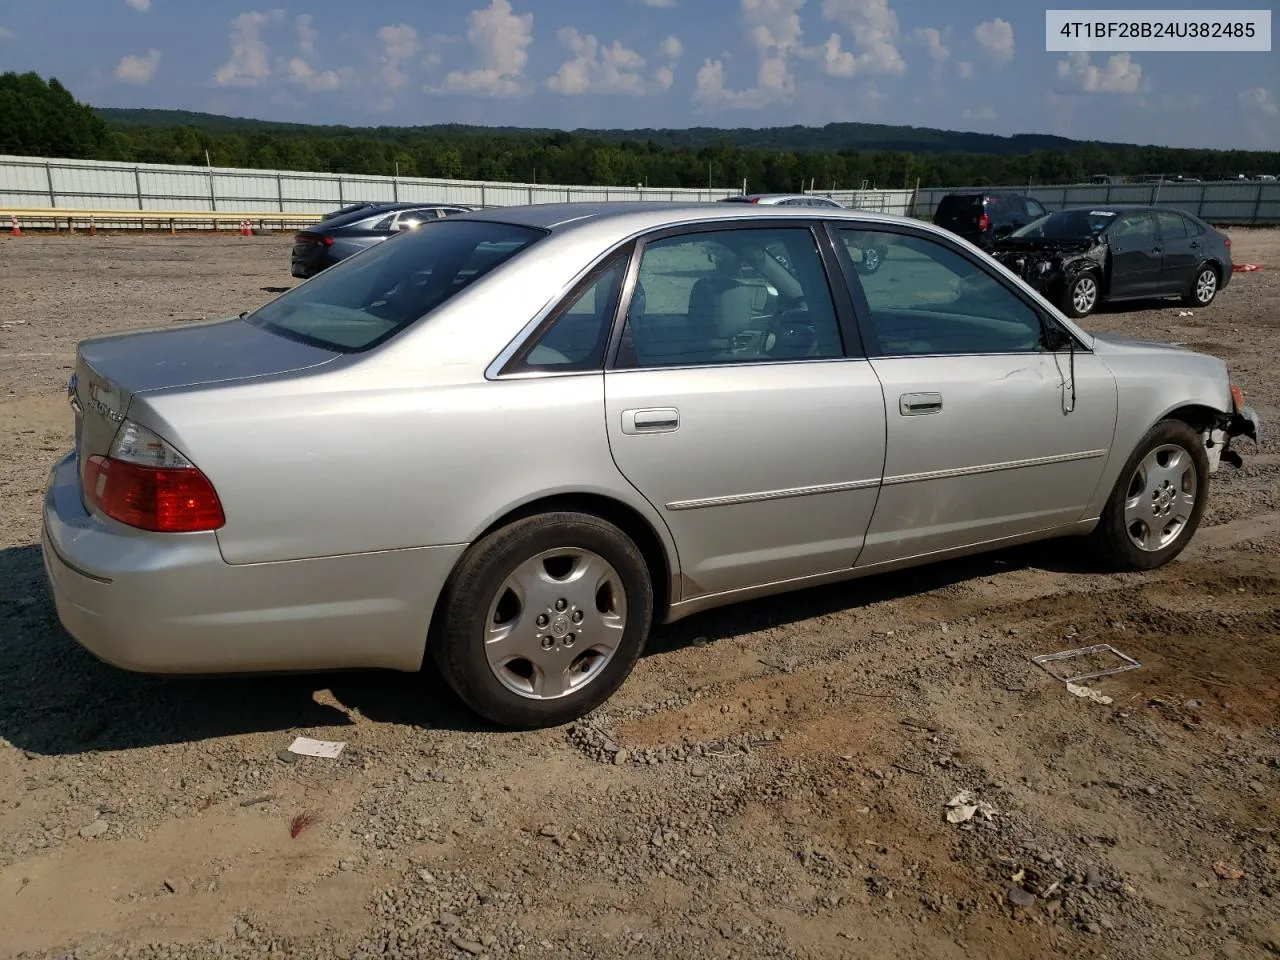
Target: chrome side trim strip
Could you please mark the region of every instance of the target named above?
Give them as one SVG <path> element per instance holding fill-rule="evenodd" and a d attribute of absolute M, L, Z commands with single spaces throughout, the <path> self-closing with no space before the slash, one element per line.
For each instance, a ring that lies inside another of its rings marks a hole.
<path fill-rule="evenodd" d="M 996 463 L 885 477 L 883 481 L 883 485 L 898 485 L 939 479 L 960 477 L 995 472 L 1099 458 L 1107 456 L 1108 450 L 1091 450 L 1059 455 Z"/>
<path fill-rule="evenodd" d="M 665 504 L 667 510 L 677 511 L 801 497 L 873 488 L 880 484 L 879 478 L 862 480 L 734 495 L 669 502 Z"/>

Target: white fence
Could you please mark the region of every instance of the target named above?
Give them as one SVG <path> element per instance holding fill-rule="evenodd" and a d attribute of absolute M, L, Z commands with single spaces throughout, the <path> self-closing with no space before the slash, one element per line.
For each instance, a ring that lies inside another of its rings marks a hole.
<path fill-rule="evenodd" d="M 416 201 L 492 206 L 562 202 L 646 200 L 708 202 L 739 193 L 737 188 L 702 189 L 556 185 L 374 176 L 190 166 L 118 163 L 0 155 L 0 209 L 220 213 L 279 219 L 279 214 L 318 215 L 356 201 Z M 1035 197 L 1051 209 L 1091 204 L 1116 203 L 1156 204 L 1179 208 L 1218 224 L 1280 224 L 1280 182 L 1201 182 L 1197 183 L 1095 184 L 993 188 L 1012 190 Z M 848 207 L 930 218 L 941 196 L 960 187 L 901 190 L 816 191 Z"/>
<path fill-rule="evenodd" d="M 225 212 L 248 214 L 323 214 L 348 203 L 412 201 L 498 206 L 559 202 L 655 200 L 697 202 L 714 201 L 741 192 L 730 188 L 713 189 L 576 186 L 374 176 L 190 166 L 118 163 L 0 155 L 0 209 Z M 892 213 L 908 213 L 913 191 L 873 191 L 826 193 L 847 206 Z"/>

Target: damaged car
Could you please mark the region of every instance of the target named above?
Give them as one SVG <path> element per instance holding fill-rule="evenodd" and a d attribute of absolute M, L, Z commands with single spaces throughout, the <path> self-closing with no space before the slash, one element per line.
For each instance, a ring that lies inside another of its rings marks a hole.
<path fill-rule="evenodd" d="M 1070 209 L 1047 214 L 999 241 L 991 255 L 1074 318 L 1082 318 L 1093 312 L 1103 302 L 1177 297 L 1189 306 L 1206 307 L 1230 281 L 1232 268 L 1229 237 L 1195 216 L 1174 209 L 1125 205 Z"/>
<path fill-rule="evenodd" d="M 1171 562 L 1194 537 L 1219 468 L 1240 464 L 1239 439 L 1259 437 L 1258 419 L 1222 359 L 1175 346 L 1091 335 L 961 237 L 912 219 L 862 211 L 741 204 L 616 202 L 528 205 L 461 214 L 389 238 L 238 318 L 100 336 L 80 343 L 67 391 L 75 443 L 49 473 L 43 508 L 43 558 L 58 616 L 70 634 L 101 659 L 135 671 L 194 674 L 371 668 L 416 671 L 432 663 L 460 699 L 496 725 L 525 728 L 573 722 L 611 698 L 640 658 L 652 627 L 731 603 L 1056 537 L 1085 537 L 1104 569 L 1150 571 Z M 869 250 L 891 250 L 874 273 L 856 270 Z"/>

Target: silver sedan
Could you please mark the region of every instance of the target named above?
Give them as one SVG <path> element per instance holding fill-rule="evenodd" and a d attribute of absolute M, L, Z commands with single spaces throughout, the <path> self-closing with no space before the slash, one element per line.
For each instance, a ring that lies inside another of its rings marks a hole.
<path fill-rule="evenodd" d="M 1240 462 L 1232 438 L 1257 435 L 1257 420 L 1220 360 L 1172 346 L 1090 336 L 1011 273 L 964 241 L 921 222 L 860 212 L 756 205 L 615 204 L 501 208 L 437 221 L 357 255 L 239 319 L 83 341 L 70 387 L 77 447 L 51 469 L 44 506 L 43 551 L 61 623 L 92 653 L 129 670 L 178 673 L 364 668 L 416 671 L 431 658 L 467 705 L 502 726 L 532 727 L 566 722 L 595 708 L 621 685 L 640 655 L 651 625 L 740 600 L 1055 536 L 1086 536 L 1109 568 L 1150 569 L 1171 561 L 1195 533 L 1218 464 Z"/>

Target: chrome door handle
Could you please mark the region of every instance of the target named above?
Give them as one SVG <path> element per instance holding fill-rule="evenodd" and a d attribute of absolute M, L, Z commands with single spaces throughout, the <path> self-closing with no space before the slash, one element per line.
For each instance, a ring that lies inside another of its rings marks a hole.
<path fill-rule="evenodd" d="M 624 434 L 657 433 L 674 432 L 679 427 L 679 411 L 674 408 L 646 408 L 625 410 L 622 413 L 622 430 Z"/>
<path fill-rule="evenodd" d="M 901 416 L 913 416 L 933 414 L 942 412 L 943 400 L 941 393 L 913 393 L 900 396 L 899 408 Z"/>

